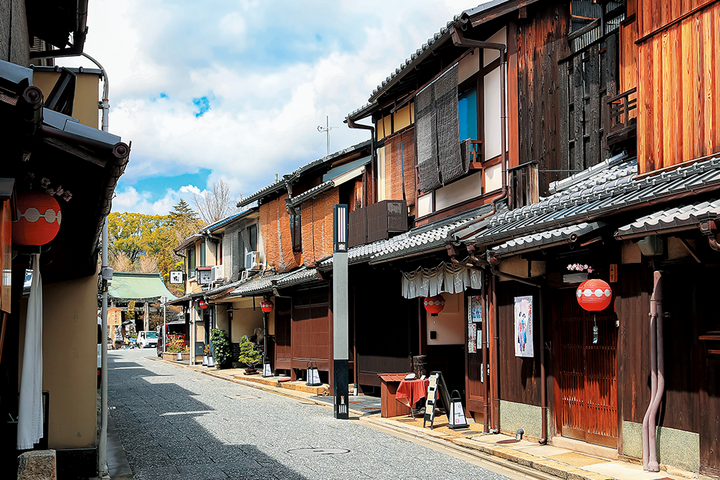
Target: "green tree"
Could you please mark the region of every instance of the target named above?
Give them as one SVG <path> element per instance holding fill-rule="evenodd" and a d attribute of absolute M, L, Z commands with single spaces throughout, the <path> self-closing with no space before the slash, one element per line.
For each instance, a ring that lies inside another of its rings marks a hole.
<path fill-rule="evenodd" d="M 261 359 L 261 354 L 255 348 L 254 344 L 248 340 L 247 335 L 243 335 L 239 346 L 240 348 L 240 354 L 238 360 L 243 363 L 249 366 L 253 366 L 257 364 Z"/>

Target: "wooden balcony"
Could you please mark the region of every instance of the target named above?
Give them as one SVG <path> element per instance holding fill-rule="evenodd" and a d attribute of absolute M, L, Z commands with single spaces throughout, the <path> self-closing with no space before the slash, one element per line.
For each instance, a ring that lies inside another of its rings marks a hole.
<path fill-rule="evenodd" d="M 630 139 L 636 137 L 637 133 L 637 121 L 636 114 L 630 113 L 637 108 L 637 88 L 632 89 L 609 98 L 606 101 L 606 110 L 604 130 L 607 140 L 607 145 L 611 146 Z"/>
<path fill-rule="evenodd" d="M 348 247 L 353 247 L 380 240 L 389 239 L 391 233 L 401 233 L 407 231 L 408 226 L 407 203 L 402 200 L 385 200 L 350 212 L 348 227 Z"/>

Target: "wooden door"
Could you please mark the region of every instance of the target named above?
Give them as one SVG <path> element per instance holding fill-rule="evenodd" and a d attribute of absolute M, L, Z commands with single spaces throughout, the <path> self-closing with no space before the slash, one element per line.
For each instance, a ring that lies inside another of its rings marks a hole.
<path fill-rule="evenodd" d="M 275 297 L 276 304 L 275 309 L 275 368 L 288 370 L 292 368 L 291 319 L 291 301 L 289 298 Z"/>
<path fill-rule="evenodd" d="M 319 371 L 330 371 L 330 362 L 332 357 L 329 312 L 329 297 L 328 286 L 323 286 L 297 290 L 297 294 L 293 296 L 291 333 L 292 337 L 292 368 L 305 369 L 310 362 L 317 364 Z"/>
<path fill-rule="evenodd" d="M 611 307 L 597 314 L 595 320 L 599 329 L 598 342 L 593 345 L 593 313 L 585 311 L 579 306 L 575 297 L 575 289 L 557 291 L 553 316 L 555 352 L 556 392 L 556 423 L 559 435 L 611 447 L 617 447 L 618 425 L 616 364 L 617 336 L 616 318 Z"/>
<path fill-rule="evenodd" d="M 483 413 L 485 404 L 485 387 L 484 382 L 487 381 L 487 368 L 483 363 L 483 347 L 487 345 L 487 336 L 484 297 L 480 295 L 473 295 L 466 298 L 468 316 L 467 329 L 475 328 L 475 349 L 470 344 L 470 332 L 467 332 L 468 344 L 466 357 L 467 361 L 466 368 L 467 409 L 473 412 Z"/>

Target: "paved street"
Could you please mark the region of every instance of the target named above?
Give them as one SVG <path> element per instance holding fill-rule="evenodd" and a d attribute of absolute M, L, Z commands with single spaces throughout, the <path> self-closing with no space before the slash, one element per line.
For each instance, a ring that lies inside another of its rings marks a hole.
<path fill-rule="evenodd" d="M 465 461 L 370 428 L 356 422 L 335 420 L 330 409 L 225 381 L 147 358 L 154 354 L 154 349 L 109 351 L 109 399 L 110 413 L 136 479 L 190 479 L 194 480 L 235 478 L 250 479 L 453 479 L 476 478 L 501 479 L 507 478 Z"/>

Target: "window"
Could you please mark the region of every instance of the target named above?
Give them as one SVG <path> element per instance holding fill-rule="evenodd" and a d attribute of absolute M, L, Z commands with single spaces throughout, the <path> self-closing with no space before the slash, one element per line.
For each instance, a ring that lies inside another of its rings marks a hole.
<path fill-rule="evenodd" d="M 248 245 L 249 251 L 257 251 L 257 226 L 258 225 L 254 224 L 247 227 Z"/>
<path fill-rule="evenodd" d="M 203 242 L 199 244 L 200 255 L 199 256 L 200 260 L 199 262 L 199 266 L 206 266 L 206 247 L 205 242 Z"/>
<path fill-rule="evenodd" d="M 196 256 L 195 245 L 187 249 L 187 255 L 188 278 L 194 278 L 195 276 L 196 260 Z"/>
<path fill-rule="evenodd" d="M 477 95 L 476 88 L 472 88 L 461 93 L 458 99 L 458 113 L 459 121 L 460 141 L 466 140 L 466 139 L 477 140 Z"/>
<path fill-rule="evenodd" d="M 299 209 L 295 213 L 290 215 L 290 225 L 292 241 L 292 247 L 294 253 L 302 253 L 302 228 L 301 213 Z"/>

